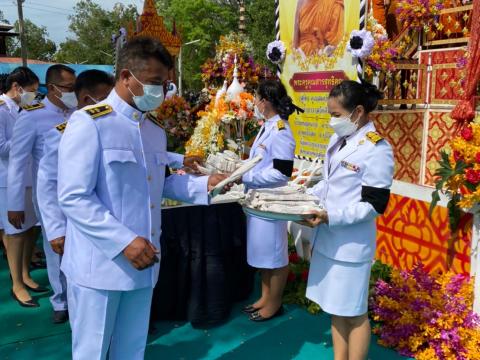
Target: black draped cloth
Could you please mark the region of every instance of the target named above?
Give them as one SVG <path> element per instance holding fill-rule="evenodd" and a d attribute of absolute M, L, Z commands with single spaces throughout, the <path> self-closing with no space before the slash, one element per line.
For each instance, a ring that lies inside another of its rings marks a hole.
<path fill-rule="evenodd" d="M 222 322 L 228 318 L 234 302 L 244 300 L 249 296 L 253 288 L 253 269 L 248 266 L 246 259 L 246 220 L 241 208 L 237 203 L 207 206 L 197 206 L 173 208 L 162 211 L 161 264 L 159 280 L 154 290 L 151 321 L 166 320 L 189 321 L 194 326 L 210 326 Z"/>

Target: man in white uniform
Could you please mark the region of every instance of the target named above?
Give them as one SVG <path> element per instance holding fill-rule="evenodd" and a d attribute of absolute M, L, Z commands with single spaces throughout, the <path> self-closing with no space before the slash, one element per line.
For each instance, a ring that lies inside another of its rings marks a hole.
<path fill-rule="evenodd" d="M 115 88 L 106 100 L 98 105 L 75 112 L 66 128 L 59 147 L 58 190 L 60 207 L 67 218 L 67 231 L 62 268 L 68 279 L 68 298 L 72 331 L 73 359 L 105 359 L 108 351 L 110 359 L 143 359 L 148 329 L 152 292 L 158 276 L 159 264 L 160 210 L 162 195 L 200 204 L 208 204 L 207 190 L 225 178 L 224 176 L 198 177 L 172 175 L 165 179 L 165 171 L 169 161 L 166 149 L 166 137 L 163 129 L 145 118 L 145 112 L 155 109 L 163 102 L 163 84 L 173 63 L 172 58 L 160 43 L 150 38 L 136 38 L 125 45 L 120 54 Z"/>
<path fill-rule="evenodd" d="M 66 219 L 61 210 L 58 204 L 57 186 L 58 162 L 58 147 L 63 133 L 66 127 L 67 122 L 63 122 L 46 132 L 44 143 L 44 154 L 40 162 L 37 177 L 37 198 L 46 237 L 55 253 L 62 255 L 65 238 L 66 228 Z M 94 105 L 107 97 L 113 88 L 115 80 L 109 73 L 93 69 L 87 70 L 79 74 L 75 82 L 75 92 L 78 102 L 78 110 L 89 105 Z"/>
<path fill-rule="evenodd" d="M 43 155 L 44 136 L 47 131 L 68 119 L 73 110 L 78 104 L 73 90 L 75 79 L 74 70 L 64 65 L 53 65 L 47 70 L 46 81 L 48 92 L 47 96 L 43 102 L 29 107 L 29 111 L 22 111 L 14 126 L 11 145 L 7 184 L 8 189 L 7 200 L 8 217 L 11 224 L 20 229 L 22 224 L 25 220 L 24 206 L 25 202 L 25 175 L 28 170 L 30 156 L 33 156 L 33 199 L 37 214 L 37 218 L 41 219 L 38 210 L 38 204 L 36 198 L 36 178 L 39 162 Z M 44 246 L 47 262 L 48 277 L 54 293 L 50 299 L 54 311 L 53 322 L 58 323 L 65 322 L 68 318 L 66 294 L 66 282 L 64 276 L 60 271 L 60 256 L 53 252 L 44 233 Z"/>

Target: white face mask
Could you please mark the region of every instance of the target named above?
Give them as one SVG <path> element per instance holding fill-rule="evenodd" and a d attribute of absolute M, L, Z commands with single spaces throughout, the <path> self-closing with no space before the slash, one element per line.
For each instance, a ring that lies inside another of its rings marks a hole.
<path fill-rule="evenodd" d="M 353 134 L 358 128 L 358 126 L 357 121 L 353 122 L 352 123 L 351 119 L 353 112 L 348 116 L 340 117 L 334 117 L 332 116 L 330 120 L 330 125 L 333 129 L 336 134 L 340 137 L 345 137 Z"/>
<path fill-rule="evenodd" d="M 164 99 L 164 93 L 162 85 L 154 85 L 144 84 L 138 80 L 132 72 L 130 72 L 133 78 L 139 83 L 143 86 L 143 95 L 139 96 L 135 95 L 128 87 L 128 89 L 133 96 L 133 100 L 137 108 L 141 111 L 151 111 L 155 110 L 163 103 Z"/>
<path fill-rule="evenodd" d="M 27 106 L 32 104 L 36 97 L 36 92 L 32 92 L 26 91 L 22 88 L 22 94 L 20 94 L 20 106 Z"/>
<path fill-rule="evenodd" d="M 265 118 L 264 114 L 259 110 L 258 105 L 255 104 L 254 107 L 254 116 L 259 120 L 264 120 Z"/>
<path fill-rule="evenodd" d="M 61 92 L 56 85 L 52 85 L 62 94 L 60 98 L 57 96 L 68 109 L 75 109 L 78 105 L 78 101 L 76 96 L 74 92 Z"/>

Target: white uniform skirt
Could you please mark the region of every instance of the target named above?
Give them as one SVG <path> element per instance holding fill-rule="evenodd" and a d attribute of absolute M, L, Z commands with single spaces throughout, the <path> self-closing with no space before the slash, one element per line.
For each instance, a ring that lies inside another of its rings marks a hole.
<path fill-rule="evenodd" d="M 18 234 L 24 232 L 28 230 L 36 225 L 38 221 L 35 213 L 32 198 L 32 188 L 27 186 L 25 193 L 25 222 L 23 225 L 22 229 L 17 229 L 10 224 L 8 220 L 7 205 L 7 188 L 3 187 L 0 190 L 0 217 L 3 224 L 4 230 L 7 235 L 13 235 Z"/>
<path fill-rule="evenodd" d="M 250 266 L 262 269 L 275 269 L 284 267 L 288 265 L 288 243 L 287 222 L 283 221 L 276 221 L 264 219 L 258 217 L 247 215 L 247 261 Z"/>
<path fill-rule="evenodd" d="M 333 315 L 349 317 L 358 316 L 367 313 L 368 307 L 368 299 L 369 283 L 371 268 L 371 261 L 359 263 L 344 262 L 329 258 L 314 250 L 311 261 L 307 286 L 306 297 L 319 305 L 325 312 Z"/>

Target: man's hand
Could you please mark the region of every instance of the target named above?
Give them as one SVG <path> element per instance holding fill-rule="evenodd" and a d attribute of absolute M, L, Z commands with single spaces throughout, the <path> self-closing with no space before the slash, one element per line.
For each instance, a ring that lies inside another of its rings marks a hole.
<path fill-rule="evenodd" d="M 153 244 L 146 239 L 141 237 L 137 237 L 122 251 L 125 256 L 136 269 L 141 270 L 145 269 L 151 266 L 155 263 L 159 261 L 157 255 L 159 252 L 153 245 Z"/>
<path fill-rule="evenodd" d="M 22 229 L 22 225 L 24 224 L 25 220 L 25 215 L 24 211 L 8 211 L 8 219 L 11 224 L 17 229 Z"/>
<path fill-rule="evenodd" d="M 50 245 L 53 251 L 58 254 L 61 255 L 63 255 L 64 251 L 65 237 L 63 236 L 50 241 Z"/>
<path fill-rule="evenodd" d="M 196 173 L 199 173 L 198 166 L 198 165 L 203 166 L 204 162 L 203 158 L 202 158 L 198 156 L 186 156 L 184 157 L 184 161 L 183 163 L 184 167 L 191 169 Z"/>
<path fill-rule="evenodd" d="M 300 221 L 298 222 L 299 224 L 313 228 L 318 226 L 322 224 L 328 224 L 329 220 L 327 211 L 323 210 L 321 211 L 313 211 L 310 213 L 306 214 L 302 216 L 304 220 L 305 221 Z"/>
<path fill-rule="evenodd" d="M 209 176 L 208 183 L 208 191 L 211 191 L 216 185 L 230 176 L 230 174 L 214 174 Z M 227 192 L 231 189 L 234 184 L 235 183 L 230 183 L 226 185 L 225 185 L 223 189 L 222 193 L 226 193 Z"/>

